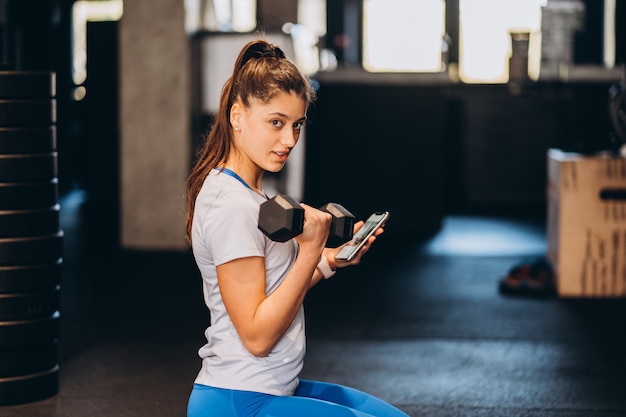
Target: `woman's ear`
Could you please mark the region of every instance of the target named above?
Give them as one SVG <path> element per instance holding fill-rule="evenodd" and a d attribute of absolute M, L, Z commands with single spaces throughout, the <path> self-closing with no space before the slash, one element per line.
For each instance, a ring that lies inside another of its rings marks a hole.
<path fill-rule="evenodd" d="M 233 127 L 235 130 L 239 130 L 240 126 L 239 127 L 241 117 L 242 115 L 243 108 L 240 102 L 236 101 L 232 106 L 230 112 L 230 122 Z"/>

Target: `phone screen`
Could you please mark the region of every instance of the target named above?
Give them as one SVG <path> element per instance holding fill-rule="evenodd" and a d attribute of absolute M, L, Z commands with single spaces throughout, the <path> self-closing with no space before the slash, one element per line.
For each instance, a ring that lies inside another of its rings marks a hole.
<path fill-rule="evenodd" d="M 364 224 L 355 234 L 350 242 L 339 252 L 335 258 L 337 260 L 350 261 L 367 240 L 370 236 L 374 234 L 377 228 L 381 226 L 386 221 L 389 216 L 389 212 L 379 212 L 371 215 Z"/>

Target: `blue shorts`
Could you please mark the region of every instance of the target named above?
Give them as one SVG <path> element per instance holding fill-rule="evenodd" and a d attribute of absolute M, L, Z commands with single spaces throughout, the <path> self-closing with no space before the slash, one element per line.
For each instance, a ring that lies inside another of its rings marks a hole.
<path fill-rule="evenodd" d="M 321 417 L 408 417 L 408 415 L 389 404 L 373 396 L 354 389 L 334 384 L 313 381 L 301 380 L 297 389 L 293 396 L 277 396 L 255 392 L 224 389 L 195 384 L 189 399 L 187 417 Z"/>

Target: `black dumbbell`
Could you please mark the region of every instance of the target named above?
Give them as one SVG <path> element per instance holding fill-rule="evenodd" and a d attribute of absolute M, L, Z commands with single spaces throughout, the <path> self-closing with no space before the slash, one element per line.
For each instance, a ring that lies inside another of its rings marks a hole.
<path fill-rule="evenodd" d="M 304 209 L 292 198 L 283 194 L 279 194 L 271 199 L 261 204 L 259 211 L 258 228 L 273 241 L 284 242 L 302 233 L 304 222 Z M 355 218 L 349 211 L 342 206 L 336 203 L 328 203 L 319 209 L 332 215 L 329 237 L 326 245 L 330 247 L 336 247 L 352 238 L 354 222 Z"/>

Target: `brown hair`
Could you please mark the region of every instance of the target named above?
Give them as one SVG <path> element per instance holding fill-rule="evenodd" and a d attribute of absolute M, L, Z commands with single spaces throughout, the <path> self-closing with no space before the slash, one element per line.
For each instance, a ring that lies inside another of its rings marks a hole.
<path fill-rule="evenodd" d="M 251 97 L 265 103 L 269 102 L 278 91 L 289 93 L 293 92 L 304 99 L 307 107 L 314 99 L 314 93 L 308 80 L 293 63 L 288 60 L 281 49 L 264 40 L 254 40 L 245 45 L 236 60 L 232 75 L 225 83 L 221 93 L 219 109 L 216 115 L 213 125 L 198 152 L 196 162 L 187 180 L 186 187 L 186 233 L 187 239 L 191 244 L 191 228 L 197 196 L 209 172 L 227 160 L 231 150 L 232 134 L 230 120 L 230 110 L 235 101 L 239 101 L 245 106 L 249 106 Z"/>

